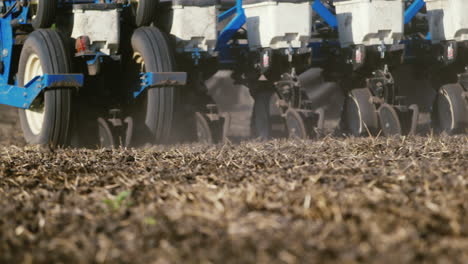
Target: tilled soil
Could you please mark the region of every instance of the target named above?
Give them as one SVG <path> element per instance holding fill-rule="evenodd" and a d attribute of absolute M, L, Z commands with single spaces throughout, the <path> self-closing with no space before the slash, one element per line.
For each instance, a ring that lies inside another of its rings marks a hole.
<path fill-rule="evenodd" d="M 21 130 L 19 119 L 18 110 L 15 108 L 3 105 L 0 105 L 0 146 L 14 144 L 17 146 L 24 146 L 25 144 Z"/>
<path fill-rule="evenodd" d="M 131 149 L 101 150 L 46 150 L 35 147 L 2 147 L 0 158 L 0 263 L 305 263 L 468 263 L 468 136 L 440 137 L 410 137 L 361 139 L 327 138 L 314 141 L 288 141 L 250 142 L 214 146 L 198 145 L 185 145 L 136 150 Z"/>

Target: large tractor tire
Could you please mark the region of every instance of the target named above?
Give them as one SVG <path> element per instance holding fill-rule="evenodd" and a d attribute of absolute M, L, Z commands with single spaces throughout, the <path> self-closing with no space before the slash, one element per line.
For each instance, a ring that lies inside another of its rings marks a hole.
<path fill-rule="evenodd" d="M 29 6 L 30 10 L 31 22 L 32 26 L 36 29 L 43 28 L 49 28 L 53 23 L 56 16 L 56 12 L 58 4 L 58 0 L 31 0 Z"/>
<path fill-rule="evenodd" d="M 24 136 L 28 143 L 33 144 L 56 146 L 65 146 L 69 144 L 70 134 L 70 129 L 72 121 L 72 90 L 69 88 L 50 88 L 37 97 L 28 110 L 19 110 L 20 121 Z M 42 29 L 31 33 L 25 42 L 20 57 L 18 71 L 18 82 L 19 86 L 23 86 L 35 77 L 44 74 L 66 74 L 71 72 L 71 60 L 60 35 L 55 31 L 46 29 Z"/>
<path fill-rule="evenodd" d="M 154 144 L 166 143 L 169 139 L 172 131 L 175 112 L 176 88 L 171 85 L 166 87 L 159 87 L 149 88 L 140 95 L 131 114 L 134 118 L 134 130 L 133 137 L 135 139 L 132 145 L 137 145 L 149 143 Z M 172 52 L 169 48 L 166 36 L 156 28 L 152 27 L 144 27 L 136 29 L 131 39 L 133 51 L 132 66 L 138 68 L 133 73 L 134 85 L 139 85 L 139 73 L 146 72 L 173 72 L 175 69 L 175 64 Z"/>

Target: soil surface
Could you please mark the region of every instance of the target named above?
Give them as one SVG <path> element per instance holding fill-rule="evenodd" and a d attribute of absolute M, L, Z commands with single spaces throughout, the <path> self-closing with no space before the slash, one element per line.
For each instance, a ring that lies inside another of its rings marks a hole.
<path fill-rule="evenodd" d="M 68 149 L 53 151 L 36 147 L 23 147 L 14 121 L 8 134 L 2 134 L 0 152 L 0 263 L 311 263 L 468 263 L 468 136 L 346 139 L 329 137 L 312 141 L 293 141 L 245 142 L 240 144 L 163 146 L 137 150 L 131 149 L 100 150 Z"/>

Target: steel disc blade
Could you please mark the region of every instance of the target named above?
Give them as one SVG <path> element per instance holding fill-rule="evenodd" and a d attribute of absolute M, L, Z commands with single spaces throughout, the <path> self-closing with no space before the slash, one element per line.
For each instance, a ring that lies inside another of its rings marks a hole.
<path fill-rule="evenodd" d="M 212 144 L 213 142 L 213 138 L 209 124 L 207 120 L 203 114 L 199 112 L 196 112 L 195 115 L 196 126 L 197 138 L 199 142 L 203 143 Z"/>
<path fill-rule="evenodd" d="M 398 114 L 392 106 L 387 104 L 384 104 L 380 106 L 379 111 L 379 115 L 381 128 L 384 135 L 389 136 L 396 135 L 400 135 L 402 134 L 402 130 L 401 125 Z"/>
<path fill-rule="evenodd" d="M 301 116 L 297 111 L 293 109 L 289 109 L 286 114 L 286 121 L 290 138 L 294 138 L 305 139 L 307 138 L 307 133 L 305 123 L 304 125 L 304 120 Z"/>
<path fill-rule="evenodd" d="M 115 143 L 113 135 L 109 126 L 107 122 L 102 118 L 98 118 L 98 131 L 99 141 L 100 147 L 105 148 L 110 148 L 115 147 Z"/>

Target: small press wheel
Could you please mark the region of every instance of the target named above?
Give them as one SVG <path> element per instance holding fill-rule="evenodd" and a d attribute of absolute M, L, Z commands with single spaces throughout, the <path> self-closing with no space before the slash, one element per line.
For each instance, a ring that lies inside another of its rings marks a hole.
<path fill-rule="evenodd" d="M 385 103 L 380 106 L 378 111 L 380 123 L 383 134 L 387 136 L 400 135 L 402 134 L 402 129 L 398 114 L 395 110 L 391 105 Z"/>
<path fill-rule="evenodd" d="M 291 138 L 303 139 L 307 139 L 308 136 L 305 123 L 304 124 L 304 119 L 300 114 L 300 113 L 293 109 L 288 109 L 286 113 L 286 122 L 288 130 L 289 136 Z"/>
<path fill-rule="evenodd" d="M 58 4 L 58 0 L 29 0 L 29 11 L 31 19 L 31 24 L 35 29 L 42 28 L 49 28 L 53 24 L 56 14 Z"/>
<path fill-rule="evenodd" d="M 436 101 L 435 109 L 436 113 L 434 113 L 437 124 L 441 131 L 445 132 L 450 135 L 464 132 L 464 130 L 467 126 L 468 113 L 467 112 L 466 103 L 462 97 L 463 89 L 460 84 L 449 84 L 441 87 L 438 93 Z"/>
<path fill-rule="evenodd" d="M 373 135 L 378 129 L 378 119 L 375 106 L 371 101 L 372 94 L 370 93 L 369 89 L 365 88 L 355 89 L 349 92 L 346 98 L 344 112 L 343 114 L 344 124 L 347 130 L 351 135 L 358 136 L 364 136 L 369 135 L 369 131 Z"/>
<path fill-rule="evenodd" d="M 20 121 L 24 136 L 28 143 L 33 144 L 56 146 L 64 146 L 69 144 L 70 134 L 72 119 L 72 89 L 55 88 L 47 90 L 37 97 L 29 109 L 23 110 L 19 110 Z M 71 72 L 71 61 L 63 41 L 60 36 L 56 31 L 46 29 L 42 29 L 32 32 L 25 42 L 20 55 L 18 70 L 18 85 L 23 86 L 35 77 L 40 76 L 46 73 L 51 74 L 65 74 Z"/>
<path fill-rule="evenodd" d="M 135 130 L 132 145 L 155 144 L 166 143 L 171 136 L 175 111 L 176 88 L 172 86 L 159 87 L 149 88 L 142 93 L 137 99 L 131 111 L 134 122 L 133 126 Z M 133 83 L 131 89 L 140 88 L 140 73 L 147 72 L 174 72 L 175 64 L 172 52 L 163 33 L 156 28 L 152 27 L 143 27 L 135 30 L 131 39 L 131 43 L 133 48 L 133 55 L 130 69 L 125 73 L 129 75 L 127 79 Z"/>

